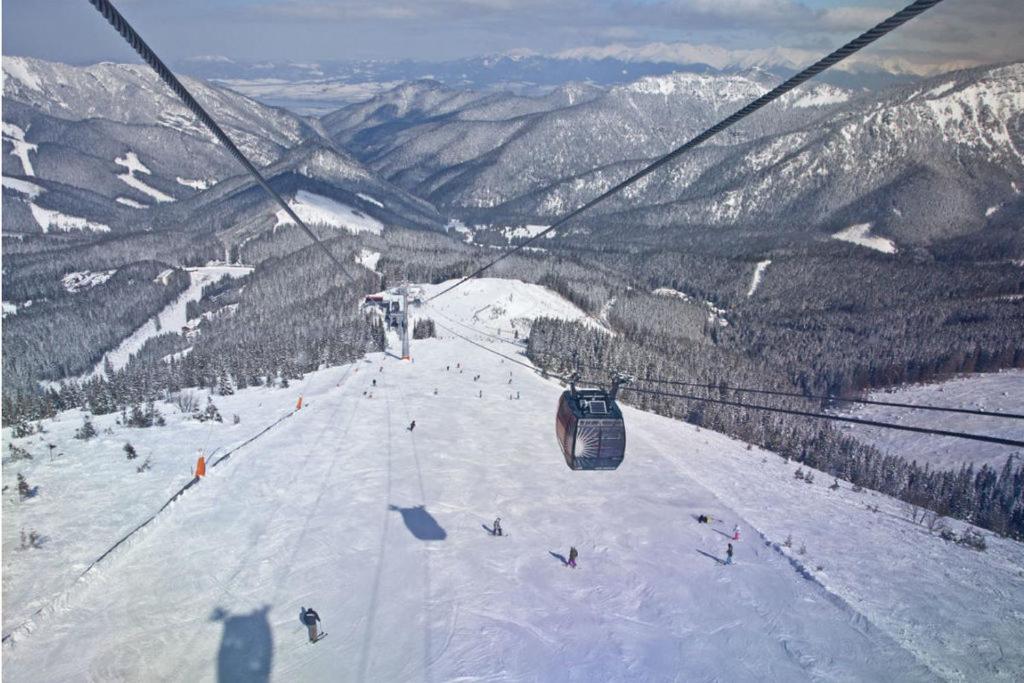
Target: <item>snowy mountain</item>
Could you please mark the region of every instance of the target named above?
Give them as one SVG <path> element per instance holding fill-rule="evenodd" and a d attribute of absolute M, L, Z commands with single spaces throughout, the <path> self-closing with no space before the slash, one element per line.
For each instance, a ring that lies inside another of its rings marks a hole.
<path fill-rule="evenodd" d="M 5 57 L 3 162 L 5 206 L 4 234 L 76 230 L 81 233 L 141 231 L 201 223 L 206 217 L 192 217 L 176 205 L 209 192 L 221 182 L 239 175 L 238 164 L 147 67 L 139 65 L 106 64 L 78 67 L 18 57 Z M 280 174 L 287 159 L 297 164 L 293 172 L 353 193 L 364 189 L 389 198 L 393 192 L 403 198 L 393 204 L 416 204 L 419 212 L 434 213 L 429 206 L 374 178 L 359 162 L 334 149 L 316 122 L 261 104 L 231 91 L 186 78 L 183 82 L 256 166 L 274 165 L 272 173 Z M 381 218 L 396 221 L 394 212 Z M 323 163 L 309 165 L 307 157 Z M 371 214 L 381 207 L 368 205 Z"/>
<path fill-rule="evenodd" d="M 584 83 L 601 88 L 625 84 L 647 76 L 663 76 L 678 72 L 725 75 L 742 73 L 756 67 L 781 77 L 788 76 L 820 56 L 817 52 L 784 49 L 727 51 L 713 46 L 675 43 L 628 48 L 619 45 L 565 50 L 556 54 L 544 55 L 526 50 L 439 62 L 403 61 L 325 61 L 314 63 L 248 62 L 208 56 L 181 61 L 182 72 L 219 83 L 262 102 L 310 114 L 324 114 L 339 107 L 367 100 L 397 85 L 423 79 L 437 80 L 454 89 L 487 92 L 508 92 L 536 96 L 570 83 Z M 850 63 L 823 74 L 823 82 L 851 89 L 876 88 L 912 80 L 921 73 L 908 70 L 905 64 Z"/>
<path fill-rule="evenodd" d="M 411 364 L 382 353 L 310 374 L 286 388 L 253 387 L 222 396 L 191 388 L 158 405 L 167 426 L 128 428 L 114 414 L 92 417 L 97 436 L 75 440 L 83 415 L 70 410 L 44 422 L 47 433 L 3 439 L 35 457 L 3 462 L 5 480 L 21 472 L 35 493 L 24 500 L 9 492 L 3 497 L 5 677 L 13 681 L 42 679 L 221 680 L 260 679 L 447 680 L 470 677 L 509 680 L 1018 680 L 1024 671 L 1018 571 L 1024 557 L 1020 543 L 989 536 L 983 553 L 943 539 L 909 518 L 905 505 L 814 471 L 711 431 L 624 407 L 628 436 L 626 462 L 615 472 L 572 472 L 566 468 L 551 427 L 560 386 L 489 351 L 527 362 L 515 342 L 478 327 L 552 314 L 583 319 L 583 313 L 550 291 L 489 279 L 471 293 L 447 301 L 443 319 L 427 306 L 413 313 L 439 322 L 439 338 L 414 342 Z M 310 646 L 298 614 L 311 605 L 321 616 L 327 638 Z M 200 422 L 182 410 L 187 398 L 204 407 L 209 395 L 225 421 Z M 188 483 L 200 452 L 208 472 L 164 509 L 161 505 Z M 563 565 L 570 545 L 580 549 L 578 569 Z M 486 531 L 498 515 L 508 536 L 497 538 Z M 723 567 L 727 542 L 735 547 L 735 564 Z"/>
<path fill-rule="evenodd" d="M 825 237 L 855 224 L 870 224 L 875 233 L 908 247 L 975 232 L 996 220 L 1000 226 L 1020 215 L 1024 175 L 1022 129 L 1024 65 L 1015 64 L 952 73 L 878 93 L 858 93 L 824 83 L 806 85 L 590 215 L 587 224 L 659 228 L 663 226 L 784 232 L 801 231 Z M 584 97 L 580 103 L 527 113 L 502 101 L 482 112 L 475 100 L 454 111 L 449 107 L 403 109 L 398 103 L 416 99 L 408 85 L 323 118 L 329 134 L 383 175 L 471 222 L 547 222 L 583 203 L 658 154 L 668 150 L 759 95 L 777 81 L 767 73 L 725 76 L 685 73 L 647 78 Z"/>

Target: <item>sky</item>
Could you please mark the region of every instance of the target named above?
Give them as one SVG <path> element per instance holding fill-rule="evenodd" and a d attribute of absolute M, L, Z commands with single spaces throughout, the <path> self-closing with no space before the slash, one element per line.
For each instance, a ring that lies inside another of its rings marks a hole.
<path fill-rule="evenodd" d="M 115 4 L 160 55 L 177 65 L 192 58 L 215 55 L 239 61 L 313 62 L 369 59 L 386 60 L 410 59 L 434 61 L 513 51 L 530 51 L 550 54 L 655 58 L 672 62 L 696 51 L 724 55 L 771 52 L 788 56 L 796 65 L 833 49 L 910 2 L 906 0 L 278 0 L 115 0 Z M 865 59 L 920 72 L 1024 59 L 1024 11 L 1021 0 L 947 0 L 871 48 Z M 104 60 L 137 61 L 130 51 L 86 0 L 3 0 L 3 53 L 82 64 Z"/>

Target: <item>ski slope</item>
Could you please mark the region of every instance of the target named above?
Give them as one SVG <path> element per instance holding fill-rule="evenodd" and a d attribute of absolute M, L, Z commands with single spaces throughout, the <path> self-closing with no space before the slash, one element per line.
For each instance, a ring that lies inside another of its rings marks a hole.
<path fill-rule="evenodd" d="M 1012 369 L 994 373 L 972 374 L 934 383 L 905 385 L 888 390 L 873 391 L 866 397 L 872 400 L 964 408 L 1001 413 L 1024 414 L 1024 370 Z M 843 426 L 852 435 L 884 451 L 899 455 L 908 461 L 915 460 L 921 465 L 928 464 L 934 469 L 958 469 L 962 464 L 971 463 L 976 469 L 985 464 L 999 471 L 1011 454 L 1024 458 L 1024 451 L 1000 445 L 966 441 L 950 437 L 911 435 L 907 433 L 860 425 Z M 1004 418 L 920 411 L 873 405 L 852 405 L 842 413 L 857 418 L 959 431 L 981 433 L 1011 439 L 1024 440 L 1024 421 Z"/>
<path fill-rule="evenodd" d="M 37 455 L 32 462 L 4 463 L 5 482 L 21 470 L 41 494 L 21 503 L 4 494 L 4 634 L 13 633 L 2 649 L 5 680 L 514 680 L 729 680 L 1019 680 L 1024 672 L 1022 545 L 991 537 L 985 554 L 950 545 L 903 518 L 898 503 L 880 495 L 829 490 L 823 473 L 813 485 L 792 478 L 796 465 L 715 433 L 628 408 L 628 458 L 617 472 L 572 472 L 566 468 L 553 436 L 554 408 L 561 386 L 441 330 L 441 338 L 414 342 L 411 364 L 386 353 L 311 374 L 286 389 L 251 388 L 215 400 L 226 422 L 200 425 L 162 403 L 166 428 L 129 429 L 114 425 L 115 415 L 96 418 L 99 437 L 84 444 L 70 438 L 81 417 L 68 412 L 46 423 L 47 433 L 14 441 Z M 278 420 L 279 425 L 231 456 L 81 580 L 75 577 L 118 538 L 151 514 L 189 478 L 197 447 L 216 457 Z M 320 612 L 329 637 L 311 646 L 297 615 L 308 605 Z M 48 538 L 41 549 L 15 551 L 18 530 L 35 528 Z M 720 565 L 733 524 L 741 528 L 734 567 Z M 474 341 L 513 356 L 516 345 L 481 334 Z M 494 538 L 484 530 L 498 514 L 509 537 Z M 581 550 L 578 570 L 562 566 L 571 544 Z M 60 443 L 64 456 L 48 461 L 46 441 Z M 129 463 L 120 449 L 129 440 L 141 456 Z M 134 470 L 148 456 L 154 467 L 141 475 Z M 714 517 L 711 526 L 695 523 L 701 512 Z"/>
<path fill-rule="evenodd" d="M 187 306 L 190 301 L 200 301 L 204 287 L 215 283 L 225 276 L 235 278 L 242 277 L 252 272 L 252 267 L 232 265 L 209 265 L 187 268 L 190 278 L 190 286 L 163 309 L 152 319 L 143 324 L 104 357 L 85 378 L 104 375 L 104 364 L 109 361 L 113 370 L 117 371 L 127 365 L 132 356 L 140 351 L 148 340 L 165 332 L 178 332 L 187 322 Z"/>

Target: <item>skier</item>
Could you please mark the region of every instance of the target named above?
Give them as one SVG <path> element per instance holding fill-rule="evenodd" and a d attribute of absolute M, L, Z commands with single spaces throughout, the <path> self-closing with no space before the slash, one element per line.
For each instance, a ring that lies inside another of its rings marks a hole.
<path fill-rule="evenodd" d="M 438 393 L 438 390 L 439 389 L 435 388 L 433 393 L 434 393 L 435 397 Z"/>
<path fill-rule="evenodd" d="M 411 432 L 415 429 L 416 424 L 415 420 L 413 420 L 410 425 L 407 429 Z"/>
<path fill-rule="evenodd" d="M 374 387 L 378 386 L 377 385 L 376 379 L 373 379 L 372 382 L 372 386 Z"/>
<path fill-rule="evenodd" d="M 708 524 L 708 519 L 707 515 L 702 514 L 698 516 L 698 523 Z"/>
<path fill-rule="evenodd" d="M 446 372 L 450 371 L 450 365 L 449 365 L 447 366 L 446 367 Z"/>
<path fill-rule="evenodd" d="M 302 620 L 307 626 L 308 629 L 309 641 L 314 644 L 318 639 L 318 624 L 321 620 L 317 612 L 312 608 L 306 608 L 302 607 Z"/>
<path fill-rule="evenodd" d="M 503 531 L 501 525 L 501 518 L 497 517 L 493 524 L 493 530 L 492 534 L 498 536 L 503 536 Z"/>
<path fill-rule="evenodd" d="M 740 539 L 740 530 L 738 525 L 734 525 L 733 534 L 733 541 L 739 541 Z"/>
<path fill-rule="evenodd" d="M 571 567 L 575 569 L 577 565 L 576 562 L 578 555 L 578 550 L 574 546 L 570 548 L 568 563 L 567 564 Z"/>
<path fill-rule="evenodd" d="M 734 551 L 733 548 L 732 543 L 729 543 L 727 548 L 725 565 L 733 565 L 733 555 Z"/>

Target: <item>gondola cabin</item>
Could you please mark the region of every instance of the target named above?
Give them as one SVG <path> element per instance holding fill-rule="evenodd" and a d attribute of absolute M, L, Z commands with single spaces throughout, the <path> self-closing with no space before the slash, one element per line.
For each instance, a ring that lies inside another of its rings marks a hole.
<path fill-rule="evenodd" d="M 556 419 L 556 434 L 567 465 L 574 470 L 614 470 L 623 462 L 625 447 L 625 429 L 622 414 L 613 397 L 601 389 L 577 389 L 564 392 L 560 398 Z"/>

